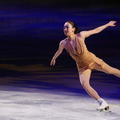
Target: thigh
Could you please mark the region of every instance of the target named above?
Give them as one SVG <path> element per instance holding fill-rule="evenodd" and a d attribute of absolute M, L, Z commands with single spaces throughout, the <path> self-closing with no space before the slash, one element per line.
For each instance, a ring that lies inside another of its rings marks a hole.
<path fill-rule="evenodd" d="M 104 72 L 108 74 L 112 74 L 113 72 L 117 70 L 116 68 L 112 67 L 103 61 L 102 64 L 98 65 L 100 64 L 95 63 L 94 68 L 96 70 Z"/>
<path fill-rule="evenodd" d="M 91 69 L 87 69 L 85 70 L 81 73 L 79 75 L 80 83 L 82 84 L 87 83 L 85 84 L 89 84 L 89 82 L 91 74 Z"/>

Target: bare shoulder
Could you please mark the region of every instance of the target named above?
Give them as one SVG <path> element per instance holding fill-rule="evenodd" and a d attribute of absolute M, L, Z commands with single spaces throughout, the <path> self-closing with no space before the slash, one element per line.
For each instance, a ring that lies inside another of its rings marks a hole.
<path fill-rule="evenodd" d="M 80 36 L 84 38 L 86 34 L 87 31 L 81 31 L 79 34 Z"/>
<path fill-rule="evenodd" d="M 76 34 L 76 35 L 79 39 L 84 41 L 85 39 L 84 31 L 80 31 L 82 32 Z"/>
<path fill-rule="evenodd" d="M 64 46 L 66 43 L 67 42 L 66 39 L 64 39 L 60 41 L 60 45 Z"/>

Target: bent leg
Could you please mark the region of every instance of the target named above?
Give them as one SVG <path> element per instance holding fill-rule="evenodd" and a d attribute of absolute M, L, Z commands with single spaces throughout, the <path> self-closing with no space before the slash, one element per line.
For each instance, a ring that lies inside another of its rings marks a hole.
<path fill-rule="evenodd" d="M 91 69 L 86 69 L 88 70 L 83 71 L 85 72 L 79 73 L 79 76 L 80 82 L 83 87 L 90 96 L 97 100 L 101 98 L 100 97 L 96 91 L 90 86 L 90 79 L 91 73 Z"/>
<path fill-rule="evenodd" d="M 106 63 L 103 61 L 102 65 L 95 64 L 94 69 L 100 71 L 105 72 L 105 73 L 114 75 L 120 78 L 120 70 L 116 68 L 110 66 Z"/>

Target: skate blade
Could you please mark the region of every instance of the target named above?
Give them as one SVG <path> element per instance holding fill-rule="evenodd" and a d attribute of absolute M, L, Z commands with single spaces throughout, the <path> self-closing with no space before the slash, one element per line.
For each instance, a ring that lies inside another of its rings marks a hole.
<path fill-rule="evenodd" d="M 97 109 L 99 113 L 100 112 L 111 112 L 109 106 L 107 106 L 107 107 L 99 109 Z"/>

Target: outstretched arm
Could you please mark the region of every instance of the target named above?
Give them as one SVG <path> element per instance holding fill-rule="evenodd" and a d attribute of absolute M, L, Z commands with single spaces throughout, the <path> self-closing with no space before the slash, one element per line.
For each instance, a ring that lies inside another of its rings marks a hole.
<path fill-rule="evenodd" d="M 54 66 L 56 62 L 57 57 L 61 54 L 64 48 L 64 44 L 63 41 L 64 41 L 64 40 L 59 43 L 59 47 L 55 54 L 54 55 L 50 63 L 51 66 Z"/>
<path fill-rule="evenodd" d="M 92 30 L 87 31 L 83 31 L 80 33 L 84 38 L 85 36 L 85 38 L 90 36 L 91 35 L 96 34 L 100 32 L 106 28 L 110 26 L 117 26 L 115 25 L 116 21 L 110 21 L 110 22 L 106 24 L 96 28 Z"/>

